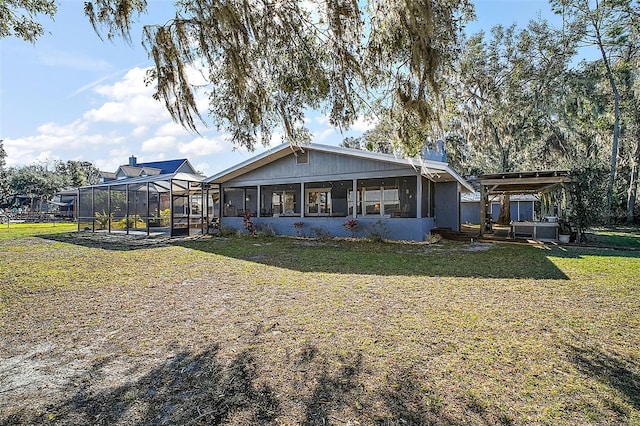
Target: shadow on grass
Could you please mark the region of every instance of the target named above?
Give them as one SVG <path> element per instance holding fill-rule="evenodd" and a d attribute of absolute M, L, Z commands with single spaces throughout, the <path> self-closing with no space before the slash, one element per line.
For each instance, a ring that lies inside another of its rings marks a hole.
<path fill-rule="evenodd" d="M 636 410 L 640 410 L 640 366 L 616 353 L 608 353 L 601 349 L 592 347 L 580 347 L 569 344 L 568 347 L 571 360 L 582 373 L 590 377 L 592 377 L 618 391 L 629 404 Z M 611 408 L 618 414 L 621 419 L 628 420 L 628 413 L 623 407 L 619 407 L 614 401 L 608 401 Z"/>
<path fill-rule="evenodd" d="M 413 373 L 418 368 L 406 368 L 386 377 L 382 382 L 367 382 L 367 368 L 360 353 L 329 355 L 308 344 L 294 357 L 286 356 L 283 374 L 277 378 L 278 388 L 264 380 L 273 379 L 273 369 L 260 365 L 259 353 L 249 348 L 228 362 L 220 361 L 219 347 L 213 347 L 198 354 L 183 352 L 165 361 L 146 374 L 119 385 L 109 387 L 109 383 L 127 376 L 120 371 L 116 378 L 112 368 L 113 357 L 94 363 L 89 370 L 71 379 L 56 400 L 39 412 L 28 409 L 0 416 L 0 425 L 35 424 L 96 425 L 126 424 L 131 425 L 217 425 L 230 423 L 251 425 L 296 424 L 307 426 L 323 426 L 349 423 L 383 425 L 421 425 L 425 424 L 456 425 L 468 423 L 479 424 L 510 424 L 500 408 L 486 404 L 479 411 L 477 402 L 449 395 L 449 400 L 439 388 Z M 271 372 L 261 377 L 261 371 Z M 457 409 L 450 414 L 452 405 Z"/>
<path fill-rule="evenodd" d="M 140 378 L 113 388 L 103 388 L 96 386 L 97 382 L 109 381 L 109 359 L 94 364 L 91 369 L 81 376 L 72 379 L 64 394 L 67 399 L 47 407 L 47 412 L 31 417 L 27 412 L 16 414 L 1 420 L 0 424 L 43 424 L 47 423 L 87 425 L 129 424 L 143 425 L 160 424 L 221 424 L 240 413 L 248 424 L 271 424 L 281 411 L 280 405 L 272 388 L 267 385 L 256 383 L 256 363 L 252 354 L 247 351 L 241 353 L 227 365 L 222 365 L 217 358 L 218 348 L 213 347 L 201 354 L 180 353 Z"/>
<path fill-rule="evenodd" d="M 375 243 L 364 240 L 360 241 L 336 240 L 320 241 L 279 238 L 240 238 L 184 241 L 171 243 L 182 247 L 219 255 L 302 272 L 318 272 L 344 274 L 367 274 L 387 276 L 424 276 L 568 280 L 567 276 L 549 259 L 550 252 L 525 245 L 506 245 L 451 243 L 447 242 L 435 245 L 389 243 Z"/>
<path fill-rule="evenodd" d="M 630 251 L 571 247 L 567 249 L 558 246 L 546 245 L 542 249 L 533 245 L 445 242 L 434 245 L 372 242 L 365 240 L 311 240 L 288 238 L 254 238 L 250 237 L 216 238 L 207 237 L 178 239 L 156 238 L 108 234 L 86 233 L 64 233 L 39 236 L 44 239 L 106 250 L 127 251 L 174 245 L 203 252 L 301 272 L 314 272 L 392 276 L 423 276 L 513 279 L 538 279 L 569 280 L 568 276 L 552 262 L 550 258 L 580 258 L 585 255 L 600 255 L 612 257 L 631 257 L 640 258 L 640 251 Z"/>
<path fill-rule="evenodd" d="M 113 233 L 75 232 L 70 232 L 68 233 L 59 233 L 55 234 L 35 235 L 39 238 L 52 241 L 72 244 L 90 248 L 94 248 L 115 251 L 130 251 L 150 248 L 167 245 L 168 237 L 151 237 L 135 235 L 128 235 L 121 233 Z"/>

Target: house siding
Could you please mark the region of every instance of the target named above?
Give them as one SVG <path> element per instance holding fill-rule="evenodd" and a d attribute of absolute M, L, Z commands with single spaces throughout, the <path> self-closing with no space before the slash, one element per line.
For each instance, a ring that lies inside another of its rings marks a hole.
<path fill-rule="evenodd" d="M 459 192 L 457 182 L 444 182 L 435 184 L 435 195 L 434 193 L 436 226 L 440 228 L 449 228 L 454 231 L 459 231 L 459 219 L 460 209 Z"/>
<path fill-rule="evenodd" d="M 416 170 L 390 163 L 310 150 L 309 155 L 309 162 L 305 164 L 297 164 L 296 157 L 292 154 L 277 160 L 267 166 L 246 173 L 226 183 L 225 186 L 240 186 L 266 182 L 270 183 L 287 181 L 292 182 L 314 180 L 326 180 L 352 178 L 367 176 L 409 176 L 417 174 Z"/>

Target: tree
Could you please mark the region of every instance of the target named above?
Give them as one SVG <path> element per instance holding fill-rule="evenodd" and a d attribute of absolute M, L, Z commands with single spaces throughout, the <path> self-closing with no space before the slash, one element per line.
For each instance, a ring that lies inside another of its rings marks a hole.
<path fill-rule="evenodd" d="M 234 144 L 252 149 L 258 141 L 269 144 L 274 129 L 280 128 L 286 141 L 296 145 L 310 140 L 310 134 L 304 123 L 305 112 L 310 108 L 327 113 L 332 125 L 347 129 L 362 112 L 397 106 L 403 112 L 398 121 L 416 121 L 425 125 L 438 119 L 431 106 L 438 92 L 442 67 L 457 54 L 457 41 L 464 23 L 474 15 L 470 0 L 372 0 L 363 7 L 356 0 L 321 0 L 314 2 L 295 0 L 185 0 L 180 3 L 175 18 L 164 24 L 145 26 L 143 43 L 156 64 L 149 77 L 156 85 L 155 97 L 163 102 L 174 119 L 194 131 L 197 123 L 204 120 L 196 103 L 201 90 L 189 80 L 189 72 L 195 67 L 206 76 L 210 113 L 216 126 L 229 132 Z M 127 36 L 133 20 L 147 8 L 144 0 L 96 0 L 85 2 L 85 12 L 98 32 L 105 31 L 108 38 Z"/>
<path fill-rule="evenodd" d="M 527 29 L 517 32 L 515 26 L 507 28 L 497 26 L 492 29 L 490 39 L 486 41 L 484 33 L 475 34 L 469 38 L 452 74 L 447 94 L 451 99 L 447 104 L 451 118 L 448 123 L 451 134 L 449 140 L 468 145 L 458 149 L 457 159 L 469 158 L 465 152 L 471 149 L 475 164 L 467 167 L 486 172 L 506 172 L 540 167 L 547 141 L 552 136 L 550 119 L 557 99 L 556 87 L 560 86 L 574 46 L 544 21 L 532 21 Z M 509 204 L 510 194 L 503 194 L 501 214 L 498 223 L 508 223 L 510 219 Z"/>
<path fill-rule="evenodd" d="M 8 172 L 5 168 L 6 162 L 6 158 L 7 154 L 3 147 L 3 140 L 0 140 L 0 204 L 5 204 L 10 192 L 8 177 L 9 178 Z"/>
<path fill-rule="evenodd" d="M 29 42 L 33 43 L 45 32 L 42 26 L 36 19 L 36 15 L 44 15 L 53 19 L 57 11 L 57 6 L 54 0 L 5 0 L 0 2 L 0 38 L 14 36 Z"/>
<path fill-rule="evenodd" d="M 7 155 L 5 149 L 4 151 L 3 143 L 4 141 L 0 139 L 0 170 L 4 170 L 4 168 L 6 164 L 6 159 Z"/>
<path fill-rule="evenodd" d="M 582 28 L 582 40 L 597 47 L 605 68 L 613 102 L 612 110 L 614 118 L 612 133 L 612 138 L 610 164 L 605 214 L 607 224 L 611 219 L 612 203 L 617 169 L 620 132 L 620 94 L 618 84 L 615 78 L 613 68 L 614 57 L 619 48 L 624 45 L 629 36 L 629 32 L 633 27 L 631 20 L 640 8 L 640 3 L 635 2 L 636 6 L 632 5 L 632 0 L 598 0 L 594 2 L 589 0 L 551 0 L 554 11 L 568 20 L 572 21 Z"/>
<path fill-rule="evenodd" d="M 75 188 L 96 184 L 99 182 L 99 170 L 91 162 L 85 161 L 78 161 L 70 160 L 66 162 L 59 162 L 55 164 L 56 172 L 62 176 L 66 181 L 68 186 Z"/>
<path fill-rule="evenodd" d="M 9 187 L 13 194 L 27 196 L 30 200 L 30 204 L 32 211 L 35 206 L 35 200 L 38 199 L 41 205 L 44 200 L 50 198 L 58 191 L 64 189 L 67 185 L 67 179 L 58 172 L 49 170 L 45 165 L 38 164 L 21 167 L 15 169 L 10 173 L 9 182 Z"/>

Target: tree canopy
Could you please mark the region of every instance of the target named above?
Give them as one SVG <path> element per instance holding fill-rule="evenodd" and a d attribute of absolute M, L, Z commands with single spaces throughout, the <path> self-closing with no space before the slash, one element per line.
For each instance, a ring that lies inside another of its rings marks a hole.
<path fill-rule="evenodd" d="M 309 108 L 327 113 L 331 124 L 346 129 L 361 115 L 378 111 L 380 106 L 401 112 L 399 121 L 429 124 L 436 116 L 435 105 L 443 66 L 456 57 L 459 37 L 466 21 L 474 15 L 471 0 L 371 0 L 364 6 L 356 0 L 320 0 L 313 2 L 290 0 L 184 0 L 176 2 L 176 17 L 167 23 L 145 26 L 144 44 L 156 65 L 150 76 L 156 85 L 155 97 L 163 101 L 174 119 L 193 130 L 206 121 L 198 104 L 198 95 L 206 90 L 209 112 L 216 126 L 229 132 L 234 144 L 253 149 L 256 143 L 269 144 L 275 129 L 279 129 L 286 141 L 295 144 L 309 141 L 310 134 L 305 124 L 305 115 Z M 96 0 L 85 3 L 85 11 L 95 28 L 110 37 L 128 36 L 131 22 L 148 7 L 143 0 Z M 195 67 L 205 76 L 206 83 L 197 87 L 189 77 Z"/>
<path fill-rule="evenodd" d="M 44 32 L 43 26 L 37 19 L 37 15 L 43 15 L 53 19 L 57 11 L 57 6 L 55 0 L 4 0 L 0 2 L 0 38 L 14 36 L 29 42 L 35 42 Z"/>

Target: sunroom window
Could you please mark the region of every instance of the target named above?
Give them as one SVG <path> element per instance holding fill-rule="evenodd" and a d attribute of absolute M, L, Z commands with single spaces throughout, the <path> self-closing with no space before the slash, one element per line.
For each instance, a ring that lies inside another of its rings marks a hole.
<path fill-rule="evenodd" d="M 314 189 L 306 189 L 306 214 L 310 216 L 326 216 L 331 215 L 332 211 L 331 192 L 331 188 Z"/>

